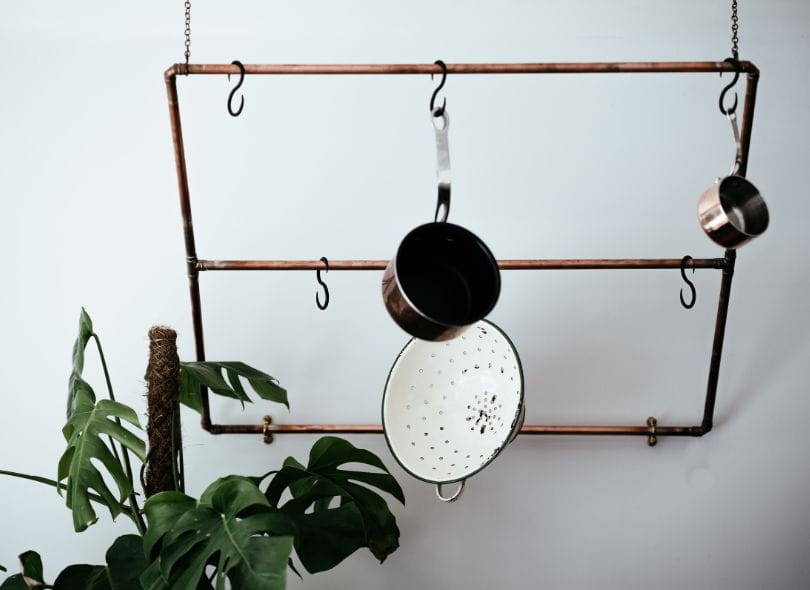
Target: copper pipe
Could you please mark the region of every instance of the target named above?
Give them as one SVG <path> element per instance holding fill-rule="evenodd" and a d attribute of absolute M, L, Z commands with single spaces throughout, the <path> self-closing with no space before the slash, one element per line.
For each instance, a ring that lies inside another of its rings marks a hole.
<path fill-rule="evenodd" d="M 169 110 L 175 156 L 180 201 L 186 254 L 187 270 L 191 303 L 196 357 L 199 362 L 205 360 L 203 328 L 195 242 L 189 192 L 188 181 L 178 97 L 175 77 L 166 75 L 165 80 L 168 96 Z M 202 414 L 201 423 L 203 428 L 208 430 L 211 425 L 209 402 L 207 388 L 201 387 Z"/>
<path fill-rule="evenodd" d="M 560 260 L 546 259 L 511 259 L 498 261 L 499 268 L 503 270 L 555 270 L 578 269 L 679 269 L 681 265 L 681 258 L 675 259 L 568 259 Z M 197 260 L 196 266 L 198 271 L 223 270 L 315 270 L 325 268 L 321 260 Z M 384 270 L 388 264 L 389 260 L 329 260 L 329 270 Z M 693 268 L 723 269 L 726 263 L 726 258 L 693 259 Z"/>
<path fill-rule="evenodd" d="M 293 424 L 238 424 L 220 425 L 214 424 L 211 428 L 211 434 L 262 434 L 266 432 L 274 434 L 383 434 L 383 427 L 379 425 Z M 652 432 L 648 426 L 603 426 L 581 425 L 526 425 L 519 432 L 523 435 L 638 435 L 648 436 Z M 656 426 L 656 435 L 667 436 L 701 436 L 703 432 L 702 426 Z"/>
<path fill-rule="evenodd" d="M 557 74 L 612 73 L 699 73 L 734 72 L 733 64 L 721 61 L 704 61 L 700 62 L 651 62 L 541 63 L 447 64 L 447 74 Z M 244 64 L 245 74 L 295 75 L 384 75 L 441 73 L 440 67 L 434 64 Z M 210 75 L 239 74 L 238 66 L 230 64 L 188 64 L 175 64 L 166 71 L 166 78 L 179 75 Z M 750 61 L 741 61 L 741 72 L 751 73 L 759 71 Z"/>
<path fill-rule="evenodd" d="M 756 94 L 759 76 L 758 69 L 754 72 L 748 74 L 746 81 L 746 92 L 743 110 L 740 134 L 740 138 L 742 153 L 738 174 L 742 176 L 746 176 L 748 161 L 753 121 L 753 117 L 756 100 Z"/>
<path fill-rule="evenodd" d="M 203 329 L 198 273 L 205 270 L 313 270 L 321 267 L 320 261 L 198 261 L 196 255 L 185 157 L 176 84 L 177 75 L 219 75 L 238 72 L 238 66 L 227 64 L 174 64 L 165 73 L 183 223 L 197 360 L 205 360 Z M 675 73 L 734 72 L 734 65 L 726 62 L 624 62 L 610 63 L 453 64 L 447 66 L 449 74 Z M 722 268 L 723 272 L 702 426 L 655 427 L 655 434 L 662 436 L 700 436 L 711 430 L 732 277 L 736 253 L 729 249 L 723 259 L 694 259 L 694 268 Z M 246 65 L 247 74 L 425 74 L 438 72 L 440 68 L 432 64 L 378 64 L 374 65 Z M 680 268 L 680 259 L 636 259 L 616 260 L 600 259 L 596 260 L 503 260 L 498 265 L 504 269 L 631 269 Z M 212 433 L 251 433 L 294 432 L 373 433 L 382 432 L 379 425 L 220 425 L 211 423 L 207 389 L 201 388 L 203 412 L 202 427 Z M 650 427 L 640 426 L 537 426 L 524 426 L 521 434 L 600 435 L 651 435 Z M 741 131 L 742 157 L 739 174 L 746 174 L 759 70 L 753 63 L 740 61 L 740 70 L 748 74 Z M 346 260 L 330 262 L 330 270 L 383 270 L 389 261 L 369 260 Z"/>
<path fill-rule="evenodd" d="M 728 249 L 725 253 L 726 263 L 723 269 L 718 304 L 709 372 L 702 424 L 703 431 L 707 433 L 712 430 L 723 345 L 728 312 L 731 286 L 735 267 L 736 255 L 736 250 Z M 737 173 L 742 176 L 746 175 L 748 162 L 759 71 L 754 67 L 747 77 L 740 138 L 742 151 L 740 165 Z"/>
<path fill-rule="evenodd" d="M 728 249 L 726 253 L 727 264 L 723 271 L 720 290 L 712 350 L 702 424 L 703 432 L 710 432 L 713 426 L 713 419 L 722 353 L 729 302 L 731 285 L 734 271 L 736 256 L 736 250 Z"/>

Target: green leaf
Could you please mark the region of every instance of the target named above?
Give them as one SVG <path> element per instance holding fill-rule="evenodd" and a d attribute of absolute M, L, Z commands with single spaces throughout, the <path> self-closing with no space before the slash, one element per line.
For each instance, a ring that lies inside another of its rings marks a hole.
<path fill-rule="evenodd" d="M 23 578 L 22 574 L 15 574 L 8 577 L 0 586 L 0 590 L 28 590 L 29 588 L 25 582 Z"/>
<path fill-rule="evenodd" d="M 180 362 L 180 402 L 200 413 L 202 409 L 199 390 L 202 386 L 207 387 L 211 392 L 240 401 L 244 407 L 244 402 L 252 402 L 239 379 L 245 379 L 254 391 L 263 399 L 283 404 L 289 408 L 286 390 L 279 385 L 277 379 L 242 362 L 223 362 L 206 361 L 202 362 Z"/>
<path fill-rule="evenodd" d="M 67 405 L 67 417 L 69 418 L 72 412 L 74 400 L 77 394 L 80 390 L 89 391 L 94 400 L 95 398 L 92 389 L 82 378 L 82 374 L 84 366 L 84 357 L 86 346 L 92 335 L 93 330 L 92 325 L 92 321 L 83 307 L 80 312 L 79 325 L 79 333 L 73 347 L 72 364 L 72 372 L 69 379 L 69 383 Z"/>
<path fill-rule="evenodd" d="M 123 426 L 118 420 L 123 420 L 140 429 L 137 414 L 129 406 L 110 400 L 101 400 L 96 402 L 91 390 L 79 388 L 72 402 L 72 410 L 67 423 L 62 430 L 68 445 L 58 464 L 58 482 L 67 479 L 66 505 L 72 510 L 74 527 L 77 532 L 84 530 L 98 519 L 91 504 L 90 489 L 94 490 L 102 498 L 114 519 L 121 512 L 124 499 L 132 492 L 133 483 L 117 457 L 102 439 L 102 435 L 107 435 L 132 452 L 143 462 L 146 455 L 145 442 Z M 117 497 L 109 489 L 101 473 L 92 460 L 102 463 L 118 489 Z"/>
<path fill-rule="evenodd" d="M 131 534 L 118 537 L 106 553 L 107 566 L 82 564 L 69 566 L 60 573 L 54 584 L 54 590 L 141 590 L 139 578 L 146 568 L 147 564 L 143 552 L 143 543 L 141 537 L 137 535 Z"/>
<path fill-rule="evenodd" d="M 45 477 L 21 473 L 4 470 L 0 470 L 0 475 L 5 475 L 18 478 L 25 479 L 42 483 L 61 490 L 67 489 L 67 485 Z M 89 493 L 88 495 L 90 500 L 99 504 L 106 505 L 105 500 L 97 494 Z M 132 518 L 129 506 L 123 505 L 123 512 Z M 5 571 L 1 565 L 0 570 Z"/>
<path fill-rule="evenodd" d="M 204 576 L 206 565 L 213 564 L 216 568 L 216 587 L 220 589 L 228 578 L 233 588 L 254 589 L 284 589 L 286 582 L 286 570 L 292 547 L 292 536 L 265 536 L 269 532 L 278 532 L 289 526 L 286 521 L 278 516 L 254 482 L 249 478 L 230 476 L 218 480 L 209 486 L 198 501 L 176 491 L 158 493 L 148 499 L 144 508 L 149 526 L 144 542 L 145 550 L 152 563 L 141 579 L 142 586 L 148 589 L 166 586 L 176 590 L 195 590 Z"/>
<path fill-rule="evenodd" d="M 19 555 L 18 559 L 20 563 L 21 573 L 7 577 L 0 586 L 0 590 L 25 590 L 53 588 L 44 582 L 43 568 L 40 555 L 36 551 L 29 550 Z M 6 572 L 6 567 L 0 566 L 0 571 Z"/>
<path fill-rule="evenodd" d="M 404 504 L 404 495 L 401 488 L 378 457 L 369 451 L 357 448 L 347 441 L 334 437 L 323 437 L 312 446 L 307 468 L 291 457 L 286 460 L 283 467 L 268 484 L 265 494 L 271 506 L 277 506 L 284 491 L 288 488 L 293 497 L 279 508 L 279 513 L 289 520 L 295 530 L 295 549 L 303 565 L 311 574 L 330 569 L 361 547 L 368 547 L 381 562 L 398 547 L 399 531 L 394 517 L 383 498 L 367 486 L 371 486 L 388 493 Z M 360 471 L 338 468 L 349 463 L 359 463 L 380 469 L 383 473 Z M 339 506 L 330 507 L 338 497 Z"/>
<path fill-rule="evenodd" d="M 141 590 L 139 578 L 148 565 L 144 555 L 143 540 L 138 534 L 121 535 L 106 552 L 107 572 L 112 590 Z"/>
<path fill-rule="evenodd" d="M 36 551 L 29 550 L 19 555 L 19 559 L 21 566 L 23 580 L 29 589 L 50 587 L 44 581 L 43 567 L 40 555 Z"/>
<path fill-rule="evenodd" d="M 112 590 L 107 574 L 107 568 L 100 565 L 76 564 L 78 565 L 71 565 L 62 570 L 54 583 L 54 590 L 73 590 L 81 588 L 83 590 Z"/>

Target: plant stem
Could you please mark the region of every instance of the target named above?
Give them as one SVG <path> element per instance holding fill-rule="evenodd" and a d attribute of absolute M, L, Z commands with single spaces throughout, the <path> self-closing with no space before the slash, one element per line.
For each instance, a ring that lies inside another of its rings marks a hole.
<path fill-rule="evenodd" d="M 115 401 L 114 393 L 111 385 L 111 381 L 105 359 L 98 336 L 94 333 L 91 333 L 91 337 L 93 337 L 96 343 L 100 356 L 103 370 L 106 382 L 107 383 L 108 395 L 112 401 Z M 121 459 L 118 453 L 117 448 L 112 437 L 108 436 L 111 448 L 116 460 L 121 464 Z M 117 422 L 120 426 L 120 421 L 116 419 Z"/>
<path fill-rule="evenodd" d="M 127 476 L 132 488 L 129 498 L 131 509 L 136 525 L 141 536 L 145 534 L 146 525 L 141 514 L 137 501 L 134 489 L 134 479 L 129 454 L 125 445 L 121 444 L 121 449 Z M 116 402 L 104 353 L 98 335 L 94 332 L 90 335 L 95 341 L 100 358 L 106 383 L 109 396 L 112 401 Z M 112 438 L 110 441 L 117 459 L 118 458 Z M 120 427 L 121 423 L 119 418 L 115 418 L 116 422 Z"/>
<path fill-rule="evenodd" d="M 182 442 L 179 449 L 176 446 L 177 437 L 176 430 L 179 422 L 177 413 L 173 413 L 172 416 L 170 437 L 171 443 L 171 461 L 174 489 L 184 492 L 184 481 L 182 447 Z"/>
<path fill-rule="evenodd" d="M 45 477 L 4 470 L 0 470 L 0 475 L 5 475 L 37 482 L 41 483 L 63 490 L 67 490 L 67 485 Z M 99 496 L 97 494 L 89 493 L 88 495 L 89 499 L 106 507 L 107 503 Z M 122 504 L 123 513 L 134 522 L 138 524 L 133 515 L 131 509 L 128 505 Z"/>

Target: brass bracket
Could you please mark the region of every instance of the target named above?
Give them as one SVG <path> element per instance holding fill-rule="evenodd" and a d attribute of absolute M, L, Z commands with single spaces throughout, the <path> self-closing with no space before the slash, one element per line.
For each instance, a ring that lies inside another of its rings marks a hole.
<path fill-rule="evenodd" d="M 264 444 L 271 444 L 273 441 L 273 434 L 269 430 L 269 428 L 272 423 L 272 419 L 270 415 L 265 415 L 263 418 L 263 428 L 262 432 L 263 440 Z"/>
<path fill-rule="evenodd" d="M 647 422 L 648 429 L 649 433 L 648 440 L 648 446 L 652 447 L 657 444 L 657 437 L 656 433 L 657 421 L 655 417 L 648 417 Z"/>

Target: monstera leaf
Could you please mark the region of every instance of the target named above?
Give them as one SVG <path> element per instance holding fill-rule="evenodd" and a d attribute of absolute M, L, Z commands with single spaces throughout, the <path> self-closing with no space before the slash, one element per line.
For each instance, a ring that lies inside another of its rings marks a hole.
<path fill-rule="evenodd" d="M 201 413 L 200 387 L 204 386 L 214 393 L 227 397 L 239 400 L 244 408 L 244 403 L 252 401 L 248 396 L 239 378 L 246 380 L 254 391 L 263 399 L 283 404 L 289 408 L 286 390 L 280 386 L 275 378 L 242 362 L 219 362 L 206 361 L 202 362 L 180 362 L 181 385 L 179 398 L 181 403 Z"/>
<path fill-rule="evenodd" d="M 97 520 L 97 516 L 91 504 L 91 490 L 95 491 L 109 509 L 113 518 L 121 513 L 123 500 L 132 492 L 133 484 L 127 461 L 126 450 L 132 451 L 141 461 L 145 461 L 145 443 L 122 425 L 122 419 L 140 429 L 137 415 L 130 407 L 112 400 L 101 400 L 97 402 L 93 389 L 82 377 L 85 348 L 93 335 L 92 320 L 82 307 L 79 324 L 79 333 L 73 349 L 73 368 L 69 381 L 68 406 L 68 420 L 62 432 L 69 444 L 59 461 L 57 481 L 61 482 L 66 479 L 66 504 L 72 510 L 75 531 L 82 531 Z M 118 489 L 118 498 L 111 492 L 94 460 L 103 465 Z M 124 466 L 116 450 L 114 440 L 121 444 L 124 453 Z"/>
<path fill-rule="evenodd" d="M 390 494 L 404 504 L 404 496 L 401 488 L 378 457 L 369 451 L 357 448 L 347 441 L 334 437 L 323 437 L 314 444 L 306 468 L 290 456 L 271 480 L 265 492 L 268 502 L 276 507 L 284 491 L 289 488 L 292 498 L 279 508 L 279 514 L 289 520 L 294 530 L 295 550 L 304 567 L 312 574 L 332 568 L 361 547 L 368 547 L 381 562 L 398 547 L 399 531 L 394 517 L 383 498 L 367 486 L 371 486 Z M 382 473 L 339 468 L 348 463 L 359 463 L 380 469 Z"/>
<path fill-rule="evenodd" d="M 80 312 L 79 327 L 79 333 L 74 344 L 72 359 L 73 363 L 72 370 L 69 380 L 69 387 L 67 403 L 67 416 L 69 419 L 73 409 L 74 399 L 79 391 L 89 391 L 94 397 L 92 388 L 82 377 L 86 347 L 93 333 L 92 321 L 83 307 Z"/>
<path fill-rule="evenodd" d="M 54 590 L 140 590 L 141 586 L 138 578 L 147 566 L 143 553 L 143 545 L 141 536 L 131 534 L 119 537 L 108 550 L 106 554 L 107 566 L 82 564 L 69 566 L 62 571 L 56 579 L 53 586 Z"/>
<path fill-rule="evenodd" d="M 195 590 L 203 578 L 207 564 L 215 566 L 216 588 L 223 588 L 227 577 L 233 588 L 270 590 L 283 589 L 286 583 L 286 569 L 292 547 L 292 536 L 266 536 L 268 532 L 282 532 L 290 526 L 278 516 L 253 481 L 248 478 L 230 476 L 218 480 L 206 489 L 199 501 L 175 491 L 161 492 L 149 498 L 144 507 L 149 527 L 144 538 L 144 549 L 153 562 L 141 578 L 142 587 L 148 590 L 167 588 L 174 590 Z"/>
<path fill-rule="evenodd" d="M 95 401 L 91 391 L 79 389 L 73 401 L 73 411 L 62 431 L 69 445 L 59 461 L 57 480 L 61 482 L 67 478 L 66 504 L 72 510 L 74 527 L 77 532 L 82 531 L 98 519 L 88 496 L 92 488 L 105 502 L 113 518 L 120 514 L 123 502 L 132 491 L 132 483 L 114 452 L 101 437 L 106 434 L 136 455 L 141 461 L 145 461 L 145 443 L 114 419 L 118 418 L 140 428 L 136 413 L 126 405 L 110 400 Z M 102 474 L 93 462 L 94 459 L 103 464 L 118 489 L 118 498 L 111 492 L 104 480 Z"/>
<path fill-rule="evenodd" d="M 21 573 L 10 576 L 0 586 L 0 590 L 23 590 L 53 588 L 44 582 L 43 567 L 40 555 L 36 551 L 29 550 L 19 555 Z M 5 572 L 5 567 L 1 569 Z"/>
<path fill-rule="evenodd" d="M 137 535 L 125 535 L 118 538 L 106 553 L 107 566 L 82 564 L 68 566 L 60 573 L 52 586 L 44 583 L 42 562 L 39 554 L 33 551 L 28 551 L 20 555 L 22 573 L 10 577 L 0 586 L 1 590 L 25 590 L 41 588 L 51 588 L 58 590 L 142 590 L 138 578 L 146 565 L 141 537 Z"/>

